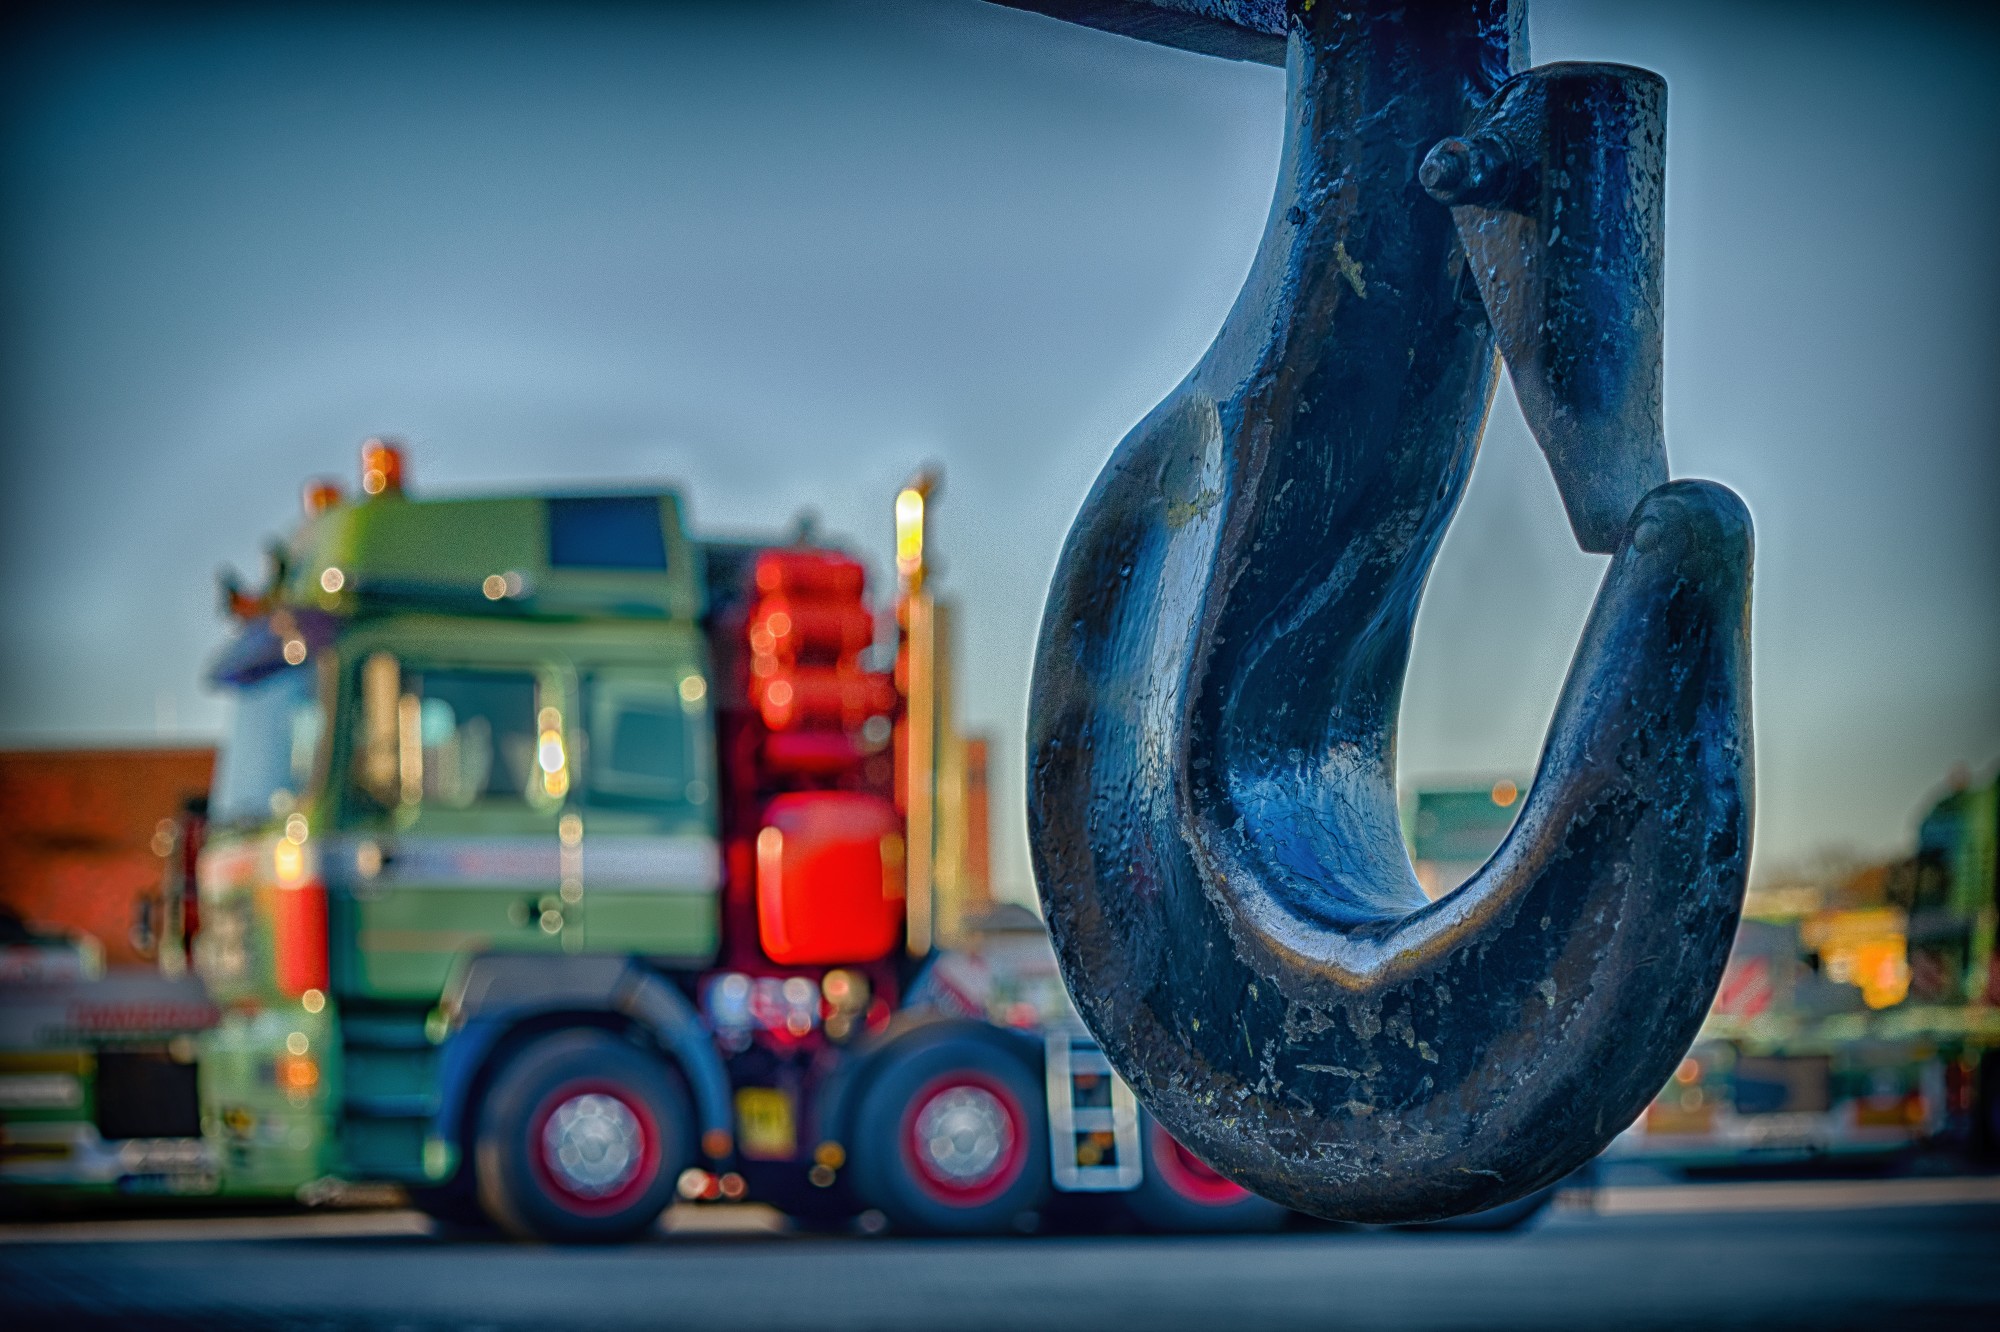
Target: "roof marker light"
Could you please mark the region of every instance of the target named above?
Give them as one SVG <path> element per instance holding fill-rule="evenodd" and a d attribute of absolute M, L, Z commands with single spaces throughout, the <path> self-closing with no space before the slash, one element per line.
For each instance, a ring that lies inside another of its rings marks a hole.
<path fill-rule="evenodd" d="M 365 440 L 362 449 L 362 488 L 369 495 L 399 494 L 403 491 L 405 455 L 402 448 L 392 441 L 378 437 Z"/>
<path fill-rule="evenodd" d="M 305 484 L 302 494 L 302 503 L 305 514 L 309 517 L 316 517 L 339 505 L 344 497 L 339 484 L 328 478 L 313 478 Z"/>

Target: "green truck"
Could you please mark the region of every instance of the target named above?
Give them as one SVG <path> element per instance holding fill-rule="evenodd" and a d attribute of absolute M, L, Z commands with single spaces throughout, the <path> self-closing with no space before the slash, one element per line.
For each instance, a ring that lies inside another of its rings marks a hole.
<path fill-rule="evenodd" d="M 416 499 L 405 491 L 401 450 L 370 441 L 359 496 L 316 482 L 262 589 L 224 588 L 235 627 L 211 674 L 235 705 L 205 817 L 192 892 L 169 893 L 164 916 L 213 1006 L 187 1075 L 154 1108 L 189 1162 L 169 1190 L 310 1198 L 358 1181 L 395 1184 L 443 1223 L 553 1241 L 618 1239 L 644 1231 L 673 1200 L 763 1200 L 808 1225 L 885 1224 L 909 1233 L 1018 1231 L 1072 1194 L 1107 1194 L 1155 1229 L 1275 1227 L 1284 1212 L 1222 1180 L 1150 1123 L 1074 1017 L 1038 921 L 979 900 L 964 742 L 953 722 L 949 610 L 925 584 L 926 478 L 898 494 L 894 626 L 869 608 L 863 565 L 844 552 L 795 540 L 705 541 L 689 536 L 672 490 Z"/>

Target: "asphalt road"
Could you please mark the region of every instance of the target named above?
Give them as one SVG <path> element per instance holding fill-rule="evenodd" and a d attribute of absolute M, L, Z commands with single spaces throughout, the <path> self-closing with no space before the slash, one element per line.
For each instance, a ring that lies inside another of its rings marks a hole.
<path fill-rule="evenodd" d="M 2000 1326 L 2000 1180 L 1814 1185 L 1750 1185 L 1609 1192 L 1598 1211 L 1557 1210 L 1523 1233 L 1492 1235 L 1347 1230 L 1239 1238 L 1064 1237 L 985 1241 L 808 1238 L 760 1232 L 754 1213 L 730 1230 L 679 1231 L 630 1248 L 577 1251 L 437 1240 L 408 1212 L 0 1228 L 0 1327 L 17 1328 L 554 1329 L 558 1328 L 843 1329 L 1320 1329 L 1978 1328 Z"/>

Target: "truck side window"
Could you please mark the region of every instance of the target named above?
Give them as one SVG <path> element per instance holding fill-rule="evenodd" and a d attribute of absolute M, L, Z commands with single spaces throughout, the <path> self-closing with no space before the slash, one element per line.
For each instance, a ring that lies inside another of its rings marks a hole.
<path fill-rule="evenodd" d="M 315 671 L 308 667 L 288 667 L 235 687 L 235 714 L 228 742 L 223 750 L 209 815 L 218 827 L 255 824 L 291 813 L 315 781 L 324 724 Z"/>
<path fill-rule="evenodd" d="M 701 718 L 688 715 L 697 710 L 676 688 L 674 682 L 651 675 L 598 673 L 585 677 L 582 695 L 589 723 L 590 748 L 586 772 L 586 797 L 591 804 L 617 806 L 701 803 L 706 797 L 706 786 L 700 780 L 705 750 L 696 743 Z"/>
<path fill-rule="evenodd" d="M 423 761 L 423 801 L 451 808 L 468 808 L 476 802 L 494 799 L 526 800 L 537 774 L 536 681 L 529 673 L 450 670 L 434 670 L 406 675 L 405 695 L 419 698 L 418 725 Z"/>
<path fill-rule="evenodd" d="M 461 810 L 498 801 L 532 801 L 539 795 L 537 681 L 532 672 L 405 667 L 395 689 L 393 758 L 371 753 L 367 746 L 356 753 L 356 781 L 382 804 L 421 804 Z M 390 682 L 379 678 L 392 659 L 379 655 L 364 666 L 364 693 Z"/>

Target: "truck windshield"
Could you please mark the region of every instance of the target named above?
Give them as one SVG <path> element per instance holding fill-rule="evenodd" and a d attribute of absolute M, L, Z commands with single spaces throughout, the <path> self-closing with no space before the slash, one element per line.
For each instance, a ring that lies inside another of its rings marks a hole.
<path fill-rule="evenodd" d="M 324 718 L 317 691 L 317 672 L 305 666 L 282 669 L 236 689 L 232 724 L 219 761 L 219 769 L 210 808 L 211 821 L 219 826 L 259 823 L 288 813 L 307 792 L 318 770 L 318 754 L 324 730 Z"/>

